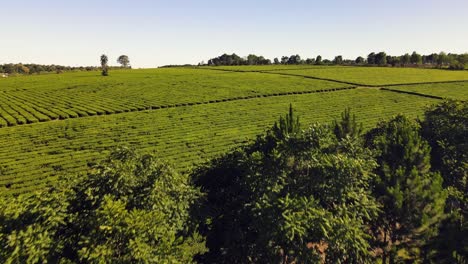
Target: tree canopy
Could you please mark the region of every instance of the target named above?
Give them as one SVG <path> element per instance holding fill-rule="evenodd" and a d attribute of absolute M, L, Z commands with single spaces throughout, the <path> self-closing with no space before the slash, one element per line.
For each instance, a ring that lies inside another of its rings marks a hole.
<path fill-rule="evenodd" d="M 107 160 L 92 168 L 86 176 L 64 180 L 58 187 L 29 196 L 21 196 L 13 200 L 0 200 L 0 259 L 2 263 L 41 263 L 45 262 L 102 263 L 132 263 L 136 262 L 149 263 L 171 262 L 190 263 L 196 254 L 205 252 L 204 241 L 194 230 L 194 226 L 190 220 L 190 209 L 200 196 L 199 190 L 192 187 L 187 176 L 177 173 L 168 165 L 160 162 L 153 155 L 139 155 L 128 149 L 120 149 L 110 155 Z"/>
<path fill-rule="evenodd" d="M 117 62 L 122 65 L 123 68 L 128 68 L 129 66 L 130 61 L 128 56 L 126 55 L 122 55 L 118 57 Z"/>

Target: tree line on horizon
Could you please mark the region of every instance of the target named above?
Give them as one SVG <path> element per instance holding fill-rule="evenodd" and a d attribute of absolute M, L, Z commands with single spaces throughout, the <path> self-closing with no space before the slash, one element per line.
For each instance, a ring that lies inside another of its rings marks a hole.
<path fill-rule="evenodd" d="M 407 53 L 400 56 L 391 56 L 384 52 L 371 52 L 366 58 L 359 56 L 355 60 L 345 59 L 340 55 L 336 56 L 333 60 L 324 59 L 319 55 L 315 58 L 302 59 L 300 55 L 283 56 L 280 58 L 266 59 L 262 56 L 251 54 L 246 57 L 241 57 L 234 53 L 230 55 L 224 54 L 218 57 L 210 59 L 207 63 L 201 62 L 199 66 L 207 65 L 210 66 L 227 66 L 250 65 L 298 65 L 302 64 L 307 65 L 358 65 L 381 66 L 406 67 L 422 67 L 445 68 L 456 70 L 464 70 L 468 62 L 468 53 L 461 54 L 447 53 L 443 52 L 426 55 L 422 55 L 416 52 L 411 54 Z"/>
<path fill-rule="evenodd" d="M 0 199 L 0 261 L 6 263 L 295 263 L 466 263 L 468 254 L 467 167 L 468 102 L 446 101 L 427 110 L 423 120 L 412 120 L 400 114 L 381 122 L 366 132 L 347 108 L 340 118 L 329 123 L 316 123 L 303 127 L 293 108 L 254 140 L 183 173 L 178 172 L 152 154 L 141 154 L 125 147 L 115 151 L 104 161 L 91 167 L 87 173 L 61 179 L 54 187 L 32 194 Z"/>
<path fill-rule="evenodd" d="M 101 60 L 101 66 L 76 66 L 78 67 L 70 66 L 55 65 L 29 64 L 25 64 L 19 63 L 15 64 L 11 63 L 5 64 L 0 64 L 0 73 L 3 73 L 11 75 L 18 74 L 28 75 L 29 74 L 54 73 L 58 74 L 63 72 L 74 71 L 94 71 L 103 70 Z M 106 66 L 107 70 L 112 69 L 131 68 L 129 59 L 127 55 L 122 55 L 117 58 L 117 62 L 122 65 L 120 67 L 116 67 L 108 66 L 106 61 Z"/>

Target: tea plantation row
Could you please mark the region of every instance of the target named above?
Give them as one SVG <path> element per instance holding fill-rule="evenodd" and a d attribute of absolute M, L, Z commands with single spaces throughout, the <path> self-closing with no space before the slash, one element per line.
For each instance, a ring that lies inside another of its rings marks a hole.
<path fill-rule="evenodd" d="M 9 127 L 0 129 L 0 194 L 15 194 L 29 192 L 52 183 L 60 175 L 68 175 L 86 171 L 87 163 L 97 161 L 118 145 L 130 146 L 145 152 L 156 151 L 161 158 L 171 161 L 180 170 L 188 169 L 191 165 L 204 161 L 228 150 L 254 137 L 270 126 L 278 117 L 286 111 L 291 102 L 301 117 L 303 124 L 319 121 L 328 121 L 339 116 L 340 112 L 346 107 L 351 107 L 358 118 L 367 128 L 379 121 L 398 113 L 404 113 L 414 118 L 422 113 L 425 106 L 438 102 L 439 100 L 373 89 L 355 89 L 334 92 L 268 97 L 201 105 L 188 106 L 122 114 L 97 116 Z"/>

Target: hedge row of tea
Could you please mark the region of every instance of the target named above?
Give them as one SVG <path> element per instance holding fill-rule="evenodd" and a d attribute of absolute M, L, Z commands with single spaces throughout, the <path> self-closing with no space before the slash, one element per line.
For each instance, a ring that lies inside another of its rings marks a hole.
<path fill-rule="evenodd" d="M 105 156 L 109 150 L 119 145 L 129 146 L 146 151 L 156 151 L 158 156 L 173 162 L 177 168 L 182 169 L 210 158 L 250 139 L 264 130 L 292 103 L 294 107 L 301 116 L 304 123 L 329 120 L 338 117 L 340 112 L 347 107 L 352 107 L 353 111 L 364 123 L 365 127 L 370 127 L 380 120 L 402 112 L 414 118 L 421 114 L 425 107 L 439 100 L 372 89 L 355 89 L 332 92 L 257 98 L 213 104 L 198 105 L 138 112 L 98 116 L 10 127 L 0 129 L 0 189 L 1 194 L 14 194 L 28 192 L 52 183 L 61 174 L 71 174 L 84 171 L 88 162 L 94 162 Z"/>
<path fill-rule="evenodd" d="M 278 66 L 268 66 L 177 68 L 165 69 L 112 71 L 111 76 L 104 78 L 93 72 L 82 72 L 9 78 L 0 80 L 0 162 L 0 190 L 2 194 L 17 194 L 41 188 L 54 182 L 58 175 L 82 171 L 88 163 L 99 160 L 117 145 L 128 145 L 149 151 L 157 151 L 160 156 L 174 162 L 180 170 L 214 156 L 244 142 L 259 133 L 291 103 L 308 122 L 326 120 L 336 116 L 346 107 L 351 107 L 369 127 L 381 119 L 401 112 L 416 118 L 426 106 L 439 100 L 413 94 L 427 95 L 444 98 L 467 99 L 468 72 L 452 72 L 441 70 L 375 68 L 362 67 Z M 393 90 L 414 93 L 406 94 L 367 88 L 358 88 L 345 81 L 361 83 L 365 85 L 446 81 L 451 83 L 416 84 L 392 86 Z M 333 79 L 329 81 L 306 78 L 302 77 Z"/>
<path fill-rule="evenodd" d="M 217 71 L 201 71 L 193 69 L 161 69 L 159 70 L 123 71 L 114 72 L 115 76 L 103 79 L 94 73 L 82 72 L 59 75 L 35 76 L 11 78 L 0 82 L 0 127 L 34 123 L 62 119 L 136 111 L 223 101 L 228 100 L 235 100 L 259 96 L 306 92 L 339 88 L 350 87 L 342 84 L 324 81 L 305 80 L 300 78 L 284 76 L 270 76 L 259 73 L 225 73 Z"/>
<path fill-rule="evenodd" d="M 468 71 L 452 71 L 437 69 L 398 68 L 376 67 L 360 67 L 338 66 L 320 66 L 316 67 L 310 66 L 286 66 L 248 66 L 247 67 L 239 66 L 208 67 L 212 69 L 247 72 L 251 71 L 258 72 L 280 73 L 292 76 L 320 78 L 333 80 L 341 82 L 347 82 L 364 86 L 380 86 L 417 83 L 441 82 L 464 81 L 468 81 Z"/>

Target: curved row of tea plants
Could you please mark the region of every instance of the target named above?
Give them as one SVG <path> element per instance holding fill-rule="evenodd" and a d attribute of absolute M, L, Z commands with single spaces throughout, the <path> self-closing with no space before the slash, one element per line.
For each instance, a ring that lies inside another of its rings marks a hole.
<path fill-rule="evenodd" d="M 400 113 L 415 117 L 423 112 L 424 107 L 439 100 L 372 89 L 356 89 L 329 93 L 319 93 L 259 98 L 202 105 L 186 106 L 148 111 L 89 117 L 2 128 L 0 134 L 0 194 L 14 194 L 28 192 L 52 183 L 60 175 L 83 171 L 87 163 L 99 160 L 110 150 L 119 145 L 134 147 L 148 152 L 155 151 L 160 156 L 173 162 L 178 169 L 185 169 L 196 163 L 204 161 L 237 145 L 244 143 L 267 128 L 292 103 L 304 123 L 329 120 L 338 117 L 343 108 L 350 107 L 367 128 L 372 126 L 379 120 Z"/>
<path fill-rule="evenodd" d="M 398 68 L 378 67 L 361 67 L 339 66 L 332 66 L 330 67 L 322 67 L 292 70 L 272 70 L 267 72 L 274 73 L 283 73 L 289 75 L 304 76 L 327 79 L 338 81 L 370 86 L 381 86 L 407 84 L 418 83 L 443 82 L 464 81 L 468 81 L 468 71 L 453 71 L 437 69 Z"/>
<path fill-rule="evenodd" d="M 228 73 L 216 71 L 203 71 L 187 68 L 180 69 L 169 69 L 117 71 L 107 78 L 103 78 L 94 72 L 69 73 L 61 75 L 34 76 L 11 78 L 7 80 L 0 80 L 0 127 L 48 121 L 53 120 L 145 110 L 150 109 L 221 101 L 229 99 L 233 100 L 268 95 L 272 95 L 340 88 L 350 86 L 337 83 L 323 81 L 307 80 L 295 77 L 281 76 L 269 76 L 259 73 Z"/>

